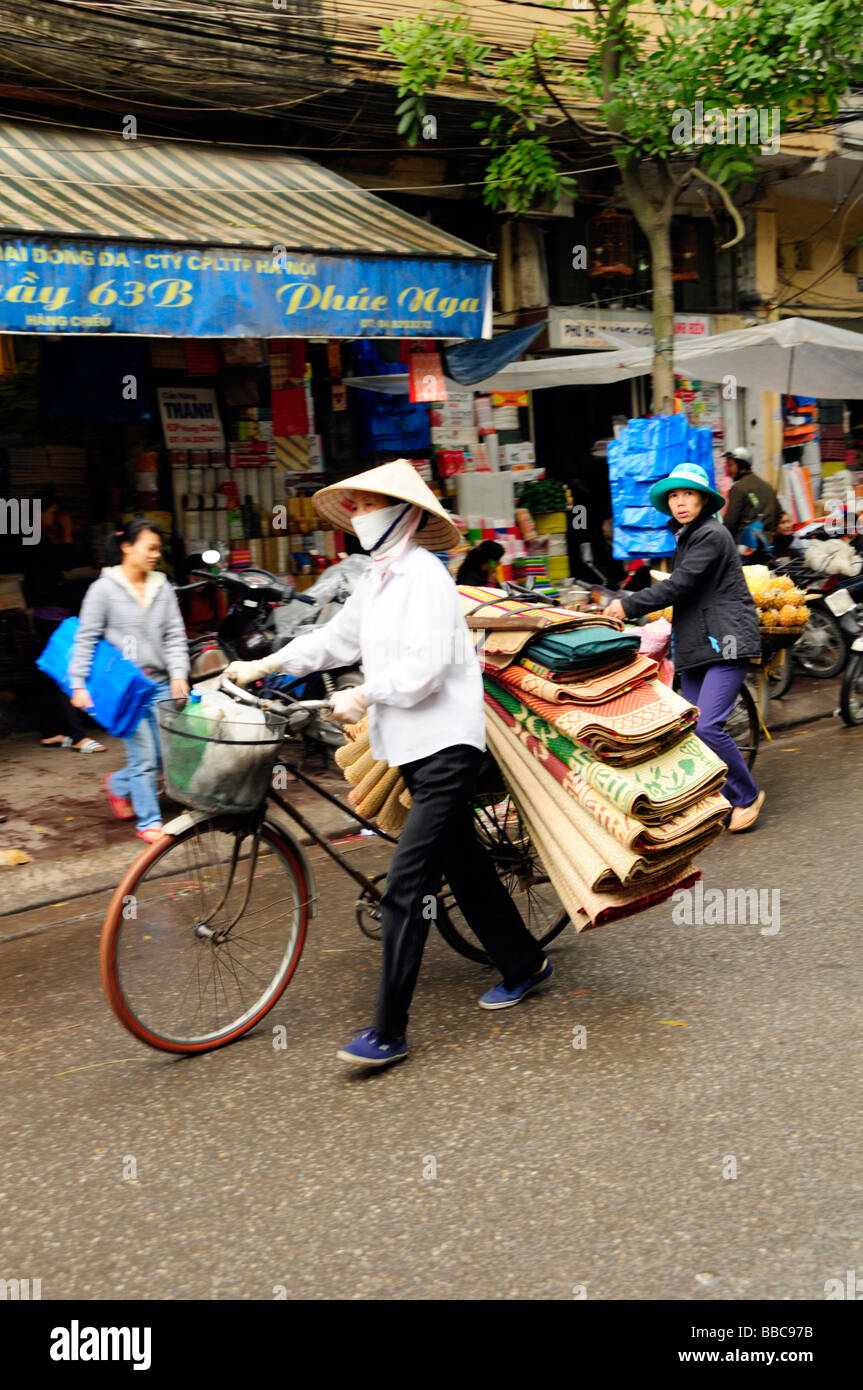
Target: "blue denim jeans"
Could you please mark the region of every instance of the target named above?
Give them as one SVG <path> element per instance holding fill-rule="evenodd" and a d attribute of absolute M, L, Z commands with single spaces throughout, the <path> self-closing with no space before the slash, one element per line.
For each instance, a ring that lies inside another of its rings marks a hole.
<path fill-rule="evenodd" d="M 139 830 L 161 825 L 162 820 L 157 793 L 157 777 L 162 762 L 156 706 L 157 701 L 170 699 L 170 681 L 158 684 L 155 698 L 134 733 L 123 741 L 126 749 L 127 765 L 111 775 L 108 784 L 113 795 L 130 799 L 135 811 Z"/>

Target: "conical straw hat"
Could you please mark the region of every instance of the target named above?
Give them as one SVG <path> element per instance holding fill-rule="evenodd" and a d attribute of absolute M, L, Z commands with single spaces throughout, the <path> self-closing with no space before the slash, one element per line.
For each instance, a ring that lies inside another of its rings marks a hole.
<path fill-rule="evenodd" d="M 352 514 L 348 506 L 351 493 L 362 491 L 379 494 L 408 502 L 425 510 L 430 515 L 426 524 L 414 534 L 414 541 L 433 551 L 451 550 L 461 543 L 461 535 L 453 520 L 409 461 L 401 459 L 371 469 L 322 489 L 312 496 L 316 511 L 337 529 L 353 532 Z"/>

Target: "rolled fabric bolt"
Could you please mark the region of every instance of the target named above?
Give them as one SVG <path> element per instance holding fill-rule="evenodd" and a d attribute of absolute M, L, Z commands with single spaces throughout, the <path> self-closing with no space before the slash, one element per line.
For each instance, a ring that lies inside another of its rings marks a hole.
<path fill-rule="evenodd" d="M 358 785 L 372 768 L 376 760 L 369 747 L 361 756 L 345 767 L 345 778 L 353 785 Z"/>
<path fill-rule="evenodd" d="M 376 760 L 372 767 L 362 780 L 349 795 L 349 800 L 354 806 L 358 806 L 361 801 L 370 794 L 374 786 L 383 776 L 385 772 L 389 770 L 389 766 L 385 760 Z"/>
<path fill-rule="evenodd" d="M 410 791 L 406 786 L 404 791 L 400 793 L 399 799 L 403 807 L 409 810 L 412 805 L 412 796 Z"/>
<path fill-rule="evenodd" d="M 344 726 L 343 731 L 348 739 L 355 739 L 363 734 L 368 734 L 368 716 L 366 715 L 361 720 L 354 724 Z"/>
<path fill-rule="evenodd" d="M 366 729 L 357 739 L 350 741 L 336 750 L 335 756 L 337 764 L 344 769 L 363 755 L 369 747 L 369 738 L 368 733 Z"/>
<path fill-rule="evenodd" d="M 360 800 L 357 809 L 359 813 L 367 818 L 372 818 L 378 814 L 390 793 L 401 778 L 400 768 L 388 766 L 383 776 L 379 777 L 368 794 Z"/>
<path fill-rule="evenodd" d="M 401 794 L 405 789 L 404 779 L 400 778 L 390 792 L 377 818 L 377 823 L 380 829 L 392 835 L 397 835 L 403 827 L 407 817 L 407 811 L 400 801 Z"/>

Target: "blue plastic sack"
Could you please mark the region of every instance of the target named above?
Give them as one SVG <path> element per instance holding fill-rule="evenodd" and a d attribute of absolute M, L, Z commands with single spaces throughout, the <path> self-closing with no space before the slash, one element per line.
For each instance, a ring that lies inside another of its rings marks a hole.
<path fill-rule="evenodd" d="M 646 447 L 651 448 L 673 448 L 685 444 L 689 427 L 685 415 L 678 413 L 673 415 L 661 415 L 652 417 L 647 420 L 646 439 Z"/>
<path fill-rule="evenodd" d="M 651 505 L 641 506 L 623 506 L 621 516 L 623 527 L 656 530 L 667 525 L 667 517 Z"/>
<path fill-rule="evenodd" d="M 116 737 L 129 737 L 135 730 L 155 697 L 157 685 L 147 677 L 115 647 L 101 638 L 96 645 L 87 687 L 94 703 L 89 713 L 110 734 Z M 50 677 L 70 696 L 74 690 L 68 676 L 68 669 L 79 625 L 79 619 L 71 617 L 63 621 L 55 631 L 36 662 L 37 667 Z"/>
<path fill-rule="evenodd" d="M 630 529 L 615 524 L 613 531 L 613 556 L 618 559 L 628 559 L 644 557 L 653 557 L 674 553 L 674 540 L 670 533 L 664 529 L 655 531 Z"/>
<path fill-rule="evenodd" d="M 626 507 L 643 507 L 650 506 L 650 491 L 654 483 L 650 480 L 644 481 L 628 478 L 621 478 L 611 483 L 612 497 L 613 501 L 621 508 Z"/>

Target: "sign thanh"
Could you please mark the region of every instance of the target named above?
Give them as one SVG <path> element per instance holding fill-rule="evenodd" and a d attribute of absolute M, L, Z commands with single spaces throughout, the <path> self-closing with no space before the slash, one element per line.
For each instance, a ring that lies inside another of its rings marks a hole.
<path fill-rule="evenodd" d="M 619 311 L 613 314 L 598 315 L 565 308 L 550 308 L 549 313 L 549 345 L 553 348 L 581 348 L 589 350 L 617 349 L 623 346 L 648 346 L 653 337 L 653 319 L 647 311 Z M 673 319 L 675 336 L 684 336 L 690 339 L 709 336 L 713 330 L 710 316 L 695 314 L 676 314 Z M 613 338 L 603 336 L 605 332 L 613 334 Z"/>
<path fill-rule="evenodd" d="M 222 449 L 225 442 L 215 392 L 207 388 L 159 387 L 158 392 L 159 404 L 167 449 L 179 450 L 200 449 Z"/>
<path fill-rule="evenodd" d="M 171 247 L 22 237 L 0 240 L 0 332 L 124 333 L 186 337 L 365 337 L 369 336 L 471 338 L 491 337 L 491 266 L 488 262 L 326 257 L 278 251 Z"/>

